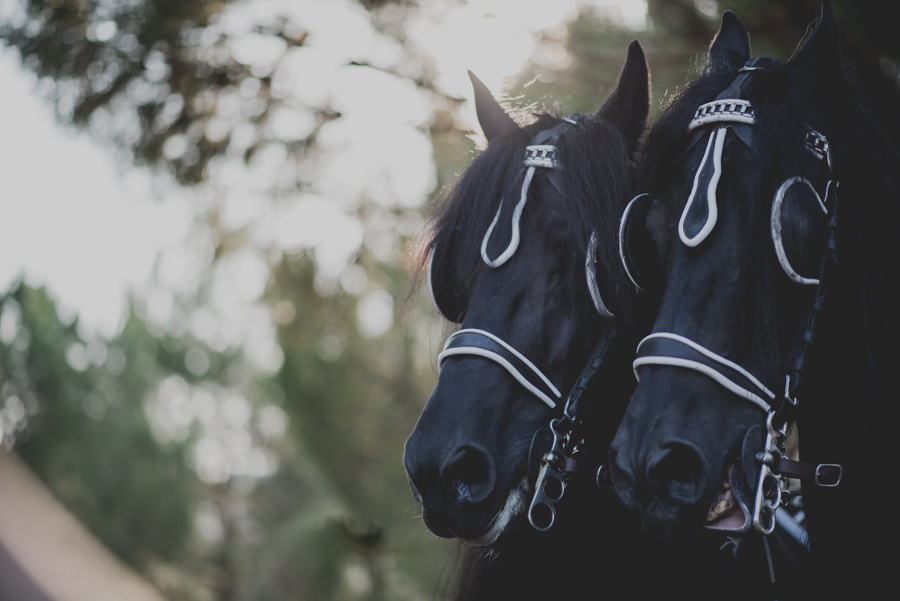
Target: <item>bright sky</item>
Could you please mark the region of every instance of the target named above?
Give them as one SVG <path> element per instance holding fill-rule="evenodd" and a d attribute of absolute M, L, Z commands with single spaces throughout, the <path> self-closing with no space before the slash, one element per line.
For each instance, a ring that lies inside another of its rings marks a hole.
<path fill-rule="evenodd" d="M 0 81 L 4 81 L 4 93 L 0 95 L 0 175 L 3 182 L 0 197 L 0 289 L 5 290 L 23 275 L 32 285 L 47 285 L 69 313 L 76 312 L 93 328 L 110 335 L 118 329 L 128 290 L 145 285 L 159 250 L 180 243 L 186 235 L 191 206 L 182 199 L 172 198 L 163 202 L 151 200 L 147 173 L 134 172 L 121 177 L 114 166 L 111 154 L 87 138 L 57 124 L 48 104 L 34 96 L 35 76 L 21 72 L 15 54 L 6 49 L 0 52 Z"/>
<path fill-rule="evenodd" d="M 49 105 L 35 94 L 35 77 L 22 72 L 12 50 L 0 49 L 0 80 L 5 83 L 0 99 L 0 165 L 3 181 L 0 197 L 0 291 L 22 276 L 32 285 L 46 285 L 68 314 L 79 314 L 84 330 L 110 336 L 118 330 L 128 293 L 147 296 L 150 315 L 163 323 L 170 316 L 176 292 L 186 292 L 205 265 L 205 246 L 187 241 L 197 201 L 184 191 L 167 191 L 165 200 L 152 198 L 150 176 L 142 170 L 120 170 L 112 151 L 56 123 Z M 294 14 L 315 33 L 281 78 L 282 85 L 308 102 L 330 98 L 345 115 L 322 130 L 321 142 L 334 150 L 322 161 L 319 191 L 276 205 L 256 183 L 261 170 L 273 169 L 285 157 L 263 155 L 251 169 L 224 163 L 219 169 L 224 217 L 236 225 L 252 224 L 256 243 L 285 249 L 314 248 L 324 272 L 337 278 L 364 238 L 360 224 L 348 214 L 350 200 L 365 191 L 378 202 L 418 206 L 434 183 L 428 142 L 420 130 L 428 115 L 423 96 L 405 83 L 372 70 L 359 82 L 360 70 L 336 67 L 352 54 L 388 55 L 391 48 L 366 35 L 361 8 L 347 0 L 298 0 L 290 2 L 237 3 L 223 22 L 225 30 L 249 29 L 262 11 L 276 9 Z M 535 32 L 575 15 L 577 0 L 471 0 L 463 7 L 437 1 L 424 3 L 424 16 L 410 32 L 415 43 L 434 57 L 441 74 L 441 85 L 453 95 L 472 96 L 466 70 L 471 68 L 496 93 L 503 92 L 503 80 L 515 74 L 534 49 Z M 259 315 L 238 334 L 224 334 L 208 322 L 240 315 L 262 290 L 266 270 L 262 258 L 247 252 L 222 265 L 216 313 L 196 329 L 204 336 L 231 343 L 249 335 L 260 322 Z M 390 297 L 371 289 L 361 308 L 361 329 L 376 336 L 391 324 Z M 640 30 L 646 10 L 646 0 L 592 0 L 592 4 L 620 11 L 623 23 Z M 234 51 L 245 62 L 263 60 L 275 50 L 251 37 Z M 285 115 L 284 128 L 304 129 L 304 114 Z M 149 286 L 155 268 L 161 288 Z M 311 68 L 317 85 L 307 85 Z M 270 339 L 269 327 L 260 337 Z M 474 110 L 468 112 L 474 128 Z"/>

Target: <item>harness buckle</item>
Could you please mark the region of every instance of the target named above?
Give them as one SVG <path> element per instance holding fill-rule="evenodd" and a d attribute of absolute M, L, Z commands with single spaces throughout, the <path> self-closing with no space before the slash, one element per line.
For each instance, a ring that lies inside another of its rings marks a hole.
<path fill-rule="evenodd" d="M 541 466 L 535 486 L 535 492 L 529 507 L 527 516 L 530 524 L 539 531 L 547 531 L 554 525 L 556 516 L 555 504 L 561 500 L 566 490 L 568 476 L 562 469 L 561 456 L 555 452 L 557 445 L 554 441 L 554 449 L 546 453 L 542 459 Z"/>
<path fill-rule="evenodd" d="M 816 467 L 815 476 L 815 485 L 822 487 L 835 487 L 839 485 L 842 477 L 842 466 L 839 464 L 820 464 Z"/>
<path fill-rule="evenodd" d="M 766 424 L 767 431 L 764 449 L 757 455 L 757 459 L 760 463 L 760 468 L 754 500 L 752 523 L 755 530 L 765 535 L 769 535 L 774 531 L 776 524 L 775 512 L 782 503 L 783 499 L 783 492 L 786 487 L 786 478 L 773 472 L 771 467 L 776 456 L 783 457 L 783 449 L 785 442 L 787 425 L 783 424 L 780 428 L 776 428 L 774 424 L 776 410 L 770 410 L 767 415 Z"/>

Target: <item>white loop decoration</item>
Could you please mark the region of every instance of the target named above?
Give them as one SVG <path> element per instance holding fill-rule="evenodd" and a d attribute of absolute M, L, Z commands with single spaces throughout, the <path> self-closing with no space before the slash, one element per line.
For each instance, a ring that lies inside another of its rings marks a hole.
<path fill-rule="evenodd" d="M 585 268 L 587 284 L 593 304 L 597 312 L 603 317 L 609 319 L 614 319 L 615 315 L 608 309 L 603 300 L 597 283 L 596 274 L 596 251 L 598 242 L 596 232 L 592 232 L 586 255 Z"/>
<path fill-rule="evenodd" d="M 624 211 L 620 220 L 618 235 L 618 249 L 620 259 L 627 276 L 637 290 L 641 291 L 643 290 L 638 283 L 636 278 L 629 268 L 629 261 L 626 253 L 631 251 L 625 248 L 625 228 L 632 208 L 639 199 L 649 194 L 643 193 L 635 197 L 629 202 Z"/>
<path fill-rule="evenodd" d="M 827 209 L 824 203 L 811 183 L 805 178 L 801 176 L 794 176 L 785 180 L 777 190 L 771 211 L 771 235 L 777 258 L 784 271 L 792 281 L 802 285 L 818 285 L 820 281 L 816 278 L 805 278 L 795 271 L 788 258 L 784 249 L 782 233 L 781 211 L 785 194 L 789 188 L 796 184 L 805 185 L 814 195 L 823 214 L 827 214 Z"/>
<path fill-rule="evenodd" d="M 728 128 L 724 126 L 718 126 L 711 136 L 702 160 L 695 174 L 693 186 L 678 226 L 679 234 L 682 241 L 686 246 L 695 247 L 701 243 L 709 234 L 715 226 L 717 219 L 717 208 L 716 189 L 722 173 L 721 163 L 724 144 Z M 689 236 L 685 231 L 685 223 L 689 212 L 695 203 L 704 202 L 697 197 L 702 193 L 698 188 L 700 184 L 701 175 L 710 157 L 711 152 L 714 170 L 705 192 L 705 201 L 707 205 L 707 219 L 700 231 L 693 236 Z"/>
<path fill-rule="evenodd" d="M 519 224 L 524 207 L 527 201 L 527 193 L 536 168 L 532 166 L 527 169 L 521 190 L 520 199 L 513 211 L 511 240 L 508 246 L 497 258 L 492 260 L 488 257 L 487 250 L 488 242 L 502 211 L 503 205 L 502 200 L 497 212 L 486 233 L 481 246 L 481 254 L 484 261 L 490 268 L 496 268 L 502 265 L 512 257 L 518 247 L 520 240 Z"/>

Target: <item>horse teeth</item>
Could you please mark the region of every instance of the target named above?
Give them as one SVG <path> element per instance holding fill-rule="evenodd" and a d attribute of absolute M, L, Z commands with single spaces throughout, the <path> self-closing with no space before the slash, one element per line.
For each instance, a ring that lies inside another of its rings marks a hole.
<path fill-rule="evenodd" d="M 726 499 L 721 499 L 716 505 L 708 514 L 707 521 L 711 521 L 714 520 L 720 516 L 730 507 L 730 502 Z"/>

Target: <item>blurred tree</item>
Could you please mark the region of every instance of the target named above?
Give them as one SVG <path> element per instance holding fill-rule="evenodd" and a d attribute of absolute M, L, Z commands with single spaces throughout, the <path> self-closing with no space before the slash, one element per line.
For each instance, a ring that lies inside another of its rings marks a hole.
<path fill-rule="evenodd" d="M 637 37 L 644 48 L 651 69 L 654 108 L 658 110 L 686 79 L 699 68 L 704 54 L 718 28 L 723 10 L 728 9 L 737 13 L 750 32 L 753 55 L 770 55 L 787 61 L 808 26 L 819 15 L 821 0 L 648 0 L 647 29 L 639 32 L 628 30 L 606 9 L 588 6 L 582 8 L 577 19 L 561 30 L 545 32 L 531 63 L 525 67 L 509 94 L 533 103 L 553 98 L 563 112 L 584 111 L 596 106 L 613 86 L 623 63 L 628 42 Z M 880 98 L 885 106 L 900 106 L 900 40 L 889 31 L 891 20 L 884 18 L 884 3 L 871 0 L 856 1 L 832 0 L 842 37 L 842 48 L 846 65 L 858 82 Z"/>
<path fill-rule="evenodd" d="M 60 443 L 80 440 L 81 429 L 72 425 L 58 438 L 70 418 L 56 389 L 44 391 L 43 420 L 32 420 L 27 441 L 17 436 L 16 448 L 71 509 L 120 554 L 175 598 L 257 599 L 290 597 L 348 599 L 418 598 L 423 582 L 432 582 L 443 563 L 444 548 L 422 529 L 402 471 L 401 448 L 427 393 L 420 364 L 412 366 L 413 336 L 393 322 L 393 299 L 405 295 L 405 272 L 396 265 L 398 236 L 409 236 L 417 226 L 415 208 L 376 206 L 361 198 L 344 208 L 366 226 L 363 245 L 377 250 L 358 254 L 349 276 L 322 276 L 312 253 L 262 248 L 274 271 L 269 311 L 280 326 L 285 362 L 277 380 L 251 371 L 234 351 L 214 348 L 193 337 L 191 322 L 214 294 L 216 267 L 207 267 L 192 294 L 177 296 L 168 324 L 148 324 L 133 315 L 118 341 L 93 341 L 129 349 L 128 369 L 110 379 L 144 423 L 144 442 L 121 414 L 109 412 L 108 436 L 96 437 L 98 454 L 112 435 L 135 453 L 164 453 L 188 472 L 170 471 L 171 483 L 193 482 L 190 496 L 169 495 L 170 504 L 186 516 L 180 536 L 167 537 L 174 562 L 142 558 L 147 541 L 101 513 L 54 486 L 38 455 L 68 452 L 68 460 L 82 462 L 74 479 L 88 496 L 103 469 L 87 450 Z M 303 47 L 309 34 L 295 10 L 253 12 L 254 3 L 140 1 L 125 3 L 59 0 L 51 3 L 22 1 L 19 12 L 0 24 L 0 39 L 18 50 L 25 68 L 40 76 L 40 89 L 53 101 L 61 122 L 84 129 L 121 152 L 123 162 L 148 166 L 184 185 L 205 184 L 239 161 L 251 168 L 256 157 L 275 147 L 282 148 L 280 175 L 264 193 L 276 198 L 314 188 L 321 154 L 316 141 L 322 126 L 343 116 L 311 81 L 305 94 L 285 75 L 296 61 L 324 59 Z M 415 2 L 362 2 L 371 15 L 363 17 L 344 1 L 331 26 L 348 26 L 345 16 L 370 29 L 379 52 L 323 62 L 331 69 L 354 68 L 408 81 L 436 95 L 448 115 L 439 131 L 458 136 L 451 114 L 457 101 L 435 91 L 424 67 L 403 46 L 401 21 Z M 183 405 L 214 400 L 217 415 L 236 391 L 261 419 L 273 407 L 287 417 L 294 437 L 289 441 L 252 429 L 252 444 L 271 451 L 268 463 L 279 466 L 275 473 L 245 475 L 215 458 L 242 443 L 247 428 L 224 425 L 220 416 L 206 421 Z M 218 206 L 200 212 L 217 263 L 255 244 L 246 228 L 228 223 Z M 361 335 L 356 316 L 366 306 L 376 313 L 375 331 Z M 55 375 L 60 387 L 71 386 L 81 373 L 71 367 Z M 132 508 L 123 519 L 140 520 L 140 503 Z M 148 490 L 122 482 L 149 503 Z M 90 391 L 99 385 L 89 378 L 78 385 Z M 156 528 L 151 531 L 166 538 L 169 530 Z"/>
<path fill-rule="evenodd" d="M 184 550 L 192 532 L 193 508 L 202 494 L 201 484 L 187 465 L 183 442 L 165 447 L 158 445 L 144 412 L 143 400 L 156 386 L 161 373 L 172 370 L 180 356 L 161 350 L 162 341 L 149 335 L 141 321 L 134 314 L 116 341 L 85 340 L 77 333 L 77 320 L 66 323 L 60 319 L 54 303 L 43 290 L 20 284 L 0 297 L 0 444 L 14 448 L 50 488 L 104 543 L 131 565 L 144 572 L 155 565 L 178 564 L 186 559 Z"/>

